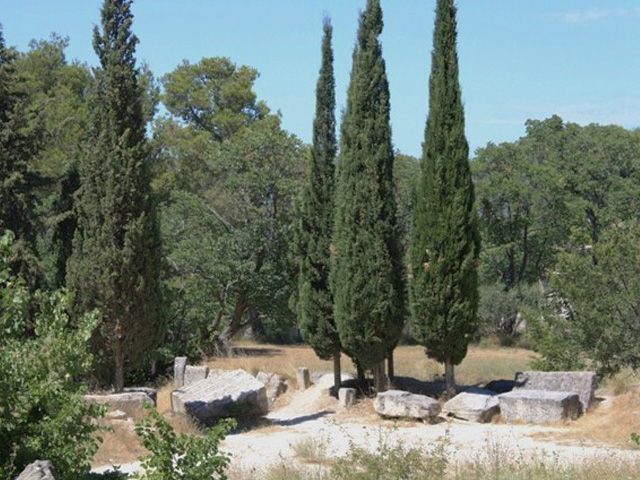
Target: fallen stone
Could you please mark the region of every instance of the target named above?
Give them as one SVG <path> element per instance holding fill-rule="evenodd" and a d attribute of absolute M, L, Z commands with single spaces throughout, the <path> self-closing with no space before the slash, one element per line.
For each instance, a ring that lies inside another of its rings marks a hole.
<path fill-rule="evenodd" d="M 287 389 L 287 385 L 284 379 L 279 374 L 264 372 L 260 371 L 256 376 L 256 379 L 265 385 L 267 398 L 269 402 L 269 406 L 272 406 L 277 397 L 285 393 Z"/>
<path fill-rule="evenodd" d="M 56 480 L 56 475 L 55 470 L 51 462 L 38 460 L 28 465 L 16 479 L 17 480 Z"/>
<path fill-rule="evenodd" d="M 309 388 L 311 384 L 310 375 L 308 368 L 302 367 L 297 368 L 297 381 L 298 389 L 305 390 Z"/>
<path fill-rule="evenodd" d="M 340 388 L 338 392 L 338 397 L 340 405 L 346 408 L 350 407 L 356 403 L 356 388 Z"/>
<path fill-rule="evenodd" d="M 184 379 L 185 371 L 187 363 L 187 357 L 175 357 L 174 362 L 174 386 L 178 388 L 184 386 Z"/>
<path fill-rule="evenodd" d="M 180 414 L 188 414 L 204 425 L 213 424 L 218 418 L 232 417 L 248 418 L 268 414 L 269 406 L 265 385 L 245 371 L 240 369 L 235 371 L 212 370 L 206 379 L 185 386 L 172 392 L 171 397 L 172 412 Z"/>
<path fill-rule="evenodd" d="M 595 396 L 596 382 L 596 376 L 595 372 L 553 372 L 526 371 L 516 373 L 514 391 L 527 390 L 555 391 L 560 392 L 572 392 L 579 395 L 581 406 L 581 413 L 585 413 L 593 401 Z"/>
<path fill-rule="evenodd" d="M 447 402 L 446 402 L 442 410 L 444 414 L 472 422 L 483 423 L 491 421 L 491 418 L 499 412 L 499 400 L 495 396 L 473 393 L 462 392 Z"/>
<path fill-rule="evenodd" d="M 125 393 L 98 395 L 84 395 L 85 402 L 99 404 L 107 404 L 109 407 L 108 411 L 112 412 L 118 410 L 123 412 L 130 417 L 137 417 L 145 414 L 145 410 L 142 406 L 146 403 L 153 403 L 149 396 L 143 392 L 125 392 Z"/>
<path fill-rule="evenodd" d="M 120 410 L 109 411 L 105 416 L 105 418 L 109 420 L 126 420 L 128 415 L 124 412 Z"/>
<path fill-rule="evenodd" d="M 495 380 L 490 382 L 486 384 L 484 388 L 499 394 L 502 393 L 506 393 L 512 391 L 516 383 L 514 380 L 501 379 L 499 380 Z"/>
<path fill-rule="evenodd" d="M 498 396 L 502 416 L 507 423 L 517 422 L 532 423 L 536 424 L 562 421 L 566 419 L 574 420 L 580 416 L 581 406 L 579 397 L 576 393 L 564 392 L 557 392 L 538 390 L 520 390 L 502 394 Z"/>
<path fill-rule="evenodd" d="M 380 415 L 386 417 L 397 417 L 433 420 L 440 413 L 441 409 L 440 404 L 435 400 L 429 397 L 422 395 L 417 395 L 404 391 L 394 390 L 390 390 L 378 394 L 374 401 L 374 410 Z"/>
<path fill-rule="evenodd" d="M 186 366 L 184 376 L 184 386 L 206 379 L 209 373 L 209 368 L 205 366 Z"/>
<path fill-rule="evenodd" d="M 153 404 L 157 404 L 157 392 L 155 389 L 148 387 L 126 387 L 125 389 L 124 387 L 124 392 L 129 393 L 134 392 L 138 392 L 145 393 Z"/>

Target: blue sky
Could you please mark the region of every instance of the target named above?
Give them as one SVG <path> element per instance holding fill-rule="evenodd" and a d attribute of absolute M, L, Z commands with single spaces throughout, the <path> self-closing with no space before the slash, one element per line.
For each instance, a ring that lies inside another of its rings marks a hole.
<path fill-rule="evenodd" d="M 640 126 L 640 0 L 458 0 L 460 70 L 467 120 L 467 134 L 472 150 L 492 142 L 512 141 L 524 133 L 524 123 L 528 118 L 544 119 L 556 113 L 568 121 L 583 123 L 619 124 L 631 129 Z M 261 75 L 254 89 L 271 108 L 282 112 L 284 128 L 310 142 L 315 88 L 320 58 L 321 22 L 324 11 L 333 18 L 338 109 L 344 105 L 359 12 L 366 0 L 136 0 L 134 30 L 139 38 L 138 59 L 146 61 L 157 76 L 170 71 L 185 58 L 193 62 L 207 56 L 228 56 L 235 62 L 257 68 Z M 386 20 L 382 40 L 391 90 L 394 145 L 403 152 L 419 156 L 428 105 L 428 83 L 435 0 L 381 0 Z M 67 57 L 94 65 L 97 61 L 91 46 L 92 26 L 98 22 L 101 0 L 0 0 L 0 17 L 7 43 L 25 51 L 30 38 L 46 38 L 51 31 L 71 37 Z"/>

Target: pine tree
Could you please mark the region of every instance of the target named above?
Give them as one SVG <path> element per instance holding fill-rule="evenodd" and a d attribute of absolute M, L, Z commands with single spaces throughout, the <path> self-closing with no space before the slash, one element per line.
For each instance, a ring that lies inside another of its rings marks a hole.
<path fill-rule="evenodd" d="M 34 189 L 38 179 L 29 166 L 39 149 L 38 129 L 33 128 L 33 113 L 26 109 L 26 96 L 20 87 L 20 80 L 15 66 L 16 52 L 5 45 L 2 28 L 0 24 L 0 234 L 9 229 L 16 235 L 16 241 L 12 248 L 13 257 L 11 262 L 14 273 L 23 275 L 31 285 L 38 285 L 41 279 L 37 260 L 34 253 L 35 231 L 35 219 L 33 213 L 35 205 Z"/>
<path fill-rule="evenodd" d="M 367 7 L 361 16 L 355 49 L 346 109 L 341 127 L 340 154 L 336 202 L 331 278 L 335 319 L 343 349 L 365 369 L 373 368 L 375 389 L 384 389 L 384 359 L 397 342 L 403 326 L 404 316 L 404 291 L 403 272 L 396 221 L 396 208 L 393 185 L 393 170 L 394 156 L 391 139 L 389 89 L 381 47 L 378 38 L 383 29 L 382 13 L 379 0 L 368 0 Z"/>
<path fill-rule="evenodd" d="M 468 158 L 468 146 L 465 135 L 464 116 L 458 74 L 458 61 L 456 49 L 456 8 L 452 0 L 438 0 L 436 14 L 429 93 L 429 112 L 426 126 L 418 194 L 412 227 L 410 293 L 413 329 L 416 339 L 425 346 L 428 356 L 445 364 L 445 375 L 448 395 L 452 395 L 455 390 L 454 366 L 460 363 L 466 355 L 469 343 L 477 329 L 476 315 L 478 302 L 477 277 L 477 262 L 480 246 L 476 215 L 474 209 L 474 192 Z"/>
<path fill-rule="evenodd" d="M 132 17 L 130 0 L 105 0 L 101 12 L 102 33 L 96 26 L 94 30 L 94 48 L 100 60 L 101 68 L 97 70 L 92 113 L 94 144 L 81 168 L 81 185 L 78 201 L 78 227 L 74 241 L 74 250 L 69 262 L 68 283 L 75 294 L 79 307 L 87 311 L 98 307 L 103 318 L 93 341 L 100 367 L 96 373 L 111 373 L 116 391 L 123 390 L 125 372 L 137 367 L 157 344 L 162 334 L 162 299 L 159 278 L 162 261 L 158 224 L 150 187 L 150 154 L 145 138 L 145 124 L 142 106 L 142 94 L 134 56 L 137 39 L 131 31 Z"/>
<path fill-rule="evenodd" d="M 322 62 L 316 90 L 316 109 L 313 127 L 313 142 L 306 184 L 302 193 L 301 218 L 298 232 L 302 257 L 300 261 L 298 311 L 299 323 L 303 336 L 322 360 L 334 359 L 334 383 L 337 389 L 341 381 L 340 364 L 340 342 L 333 316 L 333 299 L 329 286 L 330 247 L 333 222 L 334 166 L 337 149 L 335 110 L 335 83 L 333 67 L 332 34 L 332 27 L 329 20 L 325 19 L 322 46 Z"/>

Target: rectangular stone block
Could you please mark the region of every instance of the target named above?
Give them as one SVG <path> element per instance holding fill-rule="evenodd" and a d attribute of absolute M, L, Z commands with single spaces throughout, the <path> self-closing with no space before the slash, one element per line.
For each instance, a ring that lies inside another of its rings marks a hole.
<path fill-rule="evenodd" d="M 346 408 L 351 406 L 356 403 L 356 388 L 340 388 L 338 392 L 338 397 L 340 405 Z"/>
<path fill-rule="evenodd" d="M 174 361 L 174 386 L 178 388 L 184 386 L 184 380 L 185 370 L 187 363 L 187 357 L 176 357 Z"/>
<path fill-rule="evenodd" d="M 311 385 L 310 374 L 308 368 L 302 367 L 297 368 L 297 385 L 300 390 L 304 390 L 308 389 Z"/>
<path fill-rule="evenodd" d="M 209 368 L 205 366 L 186 366 L 185 370 L 184 379 L 184 386 L 206 379 L 209 373 Z"/>
<path fill-rule="evenodd" d="M 554 392 L 538 390 L 520 390 L 499 395 L 500 410 L 504 420 L 509 423 L 520 422 L 537 424 L 563 421 L 568 418 L 574 420 L 580 416 L 581 406 L 579 397 L 576 393 L 564 392 Z"/>
<path fill-rule="evenodd" d="M 596 376 L 595 372 L 584 371 L 580 372 L 552 372 L 530 371 L 516 372 L 514 391 L 527 390 L 534 390 L 564 392 L 572 392 L 579 395 L 581 406 L 581 413 L 585 413 L 594 399 L 596 386 Z"/>

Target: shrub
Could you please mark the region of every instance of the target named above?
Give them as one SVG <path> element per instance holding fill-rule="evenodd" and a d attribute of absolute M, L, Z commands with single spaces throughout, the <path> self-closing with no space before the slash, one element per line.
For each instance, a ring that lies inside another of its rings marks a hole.
<path fill-rule="evenodd" d="M 146 419 L 136 425 L 135 431 L 142 439 L 142 445 L 152 453 L 142 460 L 142 472 L 133 478 L 145 480 L 227 480 L 225 472 L 229 464 L 230 455 L 219 451 L 219 445 L 229 430 L 235 426 L 235 422 L 231 420 L 224 421 L 207 431 L 206 435 L 200 436 L 183 434 L 177 435 L 171 425 L 150 405 L 145 406 L 150 411 Z"/>
<path fill-rule="evenodd" d="M 80 394 L 83 387 L 78 381 L 90 368 L 92 358 L 86 345 L 97 322 L 97 315 L 85 315 L 73 321 L 69 315 L 70 297 L 63 291 L 51 293 L 30 292 L 25 282 L 11 273 L 7 262 L 12 236 L 6 233 L 0 240 L 0 353 L 0 467 L 0 480 L 14 478 L 27 464 L 39 459 L 51 460 L 61 480 L 80 478 L 89 471 L 91 458 L 97 450 L 99 439 L 93 435 L 97 428 L 91 419 L 99 417 L 105 408 L 86 404 Z"/>

